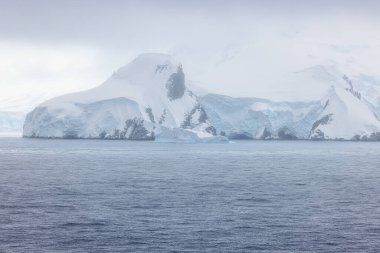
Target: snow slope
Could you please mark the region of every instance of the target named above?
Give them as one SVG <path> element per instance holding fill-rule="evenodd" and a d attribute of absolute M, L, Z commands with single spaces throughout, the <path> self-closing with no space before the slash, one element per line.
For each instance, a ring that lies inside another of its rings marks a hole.
<path fill-rule="evenodd" d="M 321 102 L 323 109 L 317 120 L 312 127 L 310 137 L 313 139 L 340 139 L 351 140 L 349 139 L 364 140 L 374 138 L 376 134 L 380 132 L 380 122 L 375 113 L 362 97 L 352 93 L 350 90 L 332 86 L 326 97 Z"/>
<path fill-rule="evenodd" d="M 199 103 L 196 95 L 186 87 L 187 82 L 181 64 L 168 55 L 160 54 L 142 54 L 130 63 L 116 71 L 111 77 L 98 87 L 90 90 L 54 98 L 40 105 L 26 116 L 23 135 L 27 137 L 60 138 L 91 138 L 154 139 L 156 127 L 192 129 L 196 131 L 214 133 L 213 129 L 209 123 L 205 112 Z"/>
<path fill-rule="evenodd" d="M 363 84 L 357 79 L 353 80 L 334 67 L 317 65 L 294 73 L 287 78 L 283 83 L 291 83 L 300 89 L 306 84 L 311 85 L 320 93 L 319 89 L 328 89 L 325 96 L 318 101 L 310 102 L 274 102 L 269 100 L 254 98 L 235 98 L 214 94 L 209 94 L 201 97 L 201 102 L 205 109 L 213 126 L 231 138 L 258 139 L 332 139 L 355 140 L 379 140 L 380 122 L 377 115 L 379 93 L 374 90 L 378 87 Z M 372 87 L 372 89 L 364 89 L 363 87 Z M 297 90 L 289 85 L 291 89 Z"/>
<path fill-rule="evenodd" d="M 306 68 L 289 74 L 283 80 L 284 86 L 296 93 L 301 90 L 317 94 L 326 93 L 319 100 L 308 102 L 275 102 L 270 100 L 257 98 L 236 98 L 215 94 L 208 94 L 187 80 L 181 64 L 168 55 L 160 54 L 143 54 L 117 71 L 101 85 L 93 89 L 54 98 L 41 104 L 27 115 L 22 133 L 26 137 L 55 138 L 91 138 L 151 140 L 170 142 L 199 142 L 226 141 L 225 135 L 231 139 L 309 139 L 380 140 L 380 122 L 377 115 L 380 111 L 380 84 L 376 85 L 376 80 L 364 75 L 350 75 L 340 71 L 338 67 L 318 65 Z"/>

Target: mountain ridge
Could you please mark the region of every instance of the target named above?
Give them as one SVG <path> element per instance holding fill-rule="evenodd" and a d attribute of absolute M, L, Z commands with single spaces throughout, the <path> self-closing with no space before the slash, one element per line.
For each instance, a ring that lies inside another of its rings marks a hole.
<path fill-rule="evenodd" d="M 41 104 L 27 115 L 24 125 L 23 136 L 41 138 L 89 138 L 112 139 L 153 140 L 160 139 L 160 134 L 165 135 L 165 140 L 172 138 L 183 141 L 201 141 L 206 138 L 225 140 L 225 135 L 231 139 L 241 138 L 252 139 L 302 139 L 325 140 L 374 140 L 380 131 L 380 122 L 375 109 L 379 107 L 366 99 L 367 93 L 361 93 L 354 82 L 346 75 L 339 72 L 335 67 L 316 65 L 294 73 L 293 82 L 298 83 L 312 82 L 318 87 L 330 86 L 325 96 L 318 101 L 304 102 L 274 102 L 268 99 L 254 98 L 235 98 L 224 95 L 212 94 L 196 94 L 189 87 L 192 83 L 188 79 L 181 63 L 169 55 L 161 54 L 143 54 L 118 70 L 101 85 L 89 90 L 56 97 Z"/>

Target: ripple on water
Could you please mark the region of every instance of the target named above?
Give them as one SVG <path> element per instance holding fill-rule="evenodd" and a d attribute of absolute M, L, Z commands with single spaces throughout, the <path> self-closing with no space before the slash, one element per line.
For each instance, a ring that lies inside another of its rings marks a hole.
<path fill-rule="evenodd" d="M 380 247 L 380 179 L 380 143 L 330 142 L 239 142 L 229 145 L 207 144 L 183 145 L 120 141 L 91 141 L 27 140 L 12 138 L 0 140 L 0 252 L 256 252 L 376 252 Z"/>

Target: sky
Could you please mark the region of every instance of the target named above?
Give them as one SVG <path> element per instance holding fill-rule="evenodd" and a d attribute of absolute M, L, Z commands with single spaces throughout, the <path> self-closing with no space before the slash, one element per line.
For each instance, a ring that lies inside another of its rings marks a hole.
<path fill-rule="evenodd" d="M 31 0 L 27 1 L 13 0 L 0 0 L 0 110 L 24 108 L 23 104 L 32 104 L 59 94 L 88 89 L 99 85 L 116 70 L 142 53 L 153 52 L 171 54 L 182 63 L 187 77 L 208 91 L 237 96 L 263 97 L 278 100 L 300 99 L 305 95 L 288 89 L 283 76 L 316 65 L 336 65 L 352 74 L 363 73 L 376 76 L 380 74 L 378 60 L 380 56 L 380 18 L 378 14 L 380 1 L 334 0 L 305 1 L 291 0 L 246 1 L 238 0 L 195 0 L 191 1 L 147 0 L 134 1 L 122 0 Z"/>

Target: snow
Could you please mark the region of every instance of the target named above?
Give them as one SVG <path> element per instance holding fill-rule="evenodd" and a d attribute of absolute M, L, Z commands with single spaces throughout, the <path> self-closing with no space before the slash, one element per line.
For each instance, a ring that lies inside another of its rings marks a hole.
<path fill-rule="evenodd" d="M 97 101 L 121 97 L 125 97 L 133 100 L 137 102 L 144 102 L 144 99 L 156 96 L 155 92 L 162 89 L 171 73 L 175 72 L 178 63 L 172 59 L 169 55 L 159 54 L 142 54 L 130 63 L 119 69 L 101 85 L 93 89 L 85 91 L 62 96 L 48 101 L 41 105 L 49 105 L 61 102 L 91 103 Z M 167 67 L 161 71 L 157 70 L 158 65 L 166 65 Z"/>
<path fill-rule="evenodd" d="M 54 98 L 43 103 L 27 116 L 24 128 L 24 136 L 56 138 L 63 138 L 69 134 L 80 138 L 92 138 L 97 137 L 105 131 L 107 136 L 111 135 L 115 130 L 123 131 L 126 119 L 141 118 L 144 122 L 145 128 L 153 131 L 155 125 L 160 125 L 171 128 L 179 128 L 185 120 L 187 115 L 198 105 L 198 98 L 187 88 L 183 96 L 174 100 L 168 97 L 168 91 L 166 85 L 171 75 L 177 71 L 180 64 L 169 55 L 159 54 L 144 54 L 118 70 L 100 86 L 90 90 L 66 95 Z M 191 117 L 192 128 L 196 127 L 199 130 L 204 130 L 208 125 L 197 121 L 199 117 L 196 113 Z M 162 122 L 158 123 L 161 118 L 165 118 Z M 146 112 L 149 108 L 150 113 Z"/>
<path fill-rule="evenodd" d="M 252 98 L 233 98 L 214 94 L 210 94 L 201 98 L 202 103 L 205 107 L 211 122 L 218 130 L 226 132 L 227 135 L 244 132 L 248 133 L 255 138 L 260 139 L 265 129 L 271 133 L 273 138 L 277 138 L 278 132 L 283 129 L 288 128 L 293 130 L 295 135 L 299 138 L 308 138 L 309 132 L 316 116 L 312 116 L 321 108 L 320 104 L 316 102 L 310 103 L 304 103 L 274 102 L 267 100 Z"/>
<path fill-rule="evenodd" d="M 37 95 L 33 93 L 18 91 L 18 94 L 13 96 L 12 98 L 7 94 L 0 93 L 0 134 L 4 136 L 18 136 L 22 135 L 22 130 L 25 119 L 26 114 L 39 104 L 46 100 L 54 95 L 46 93 Z"/>
<path fill-rule="evenodd" d="M 221 136 L 213 136 L 204 132 L 201 132 L 190 130 L 179 128 L 172 128 L 160 127 L 156 132 L 155 142 L 176 143 L 227 143 L 229 142 L 228 138 Z"/>
<path fill-rule="evenodd" d="M 380 132 L 380 122 L 377 115 L 380 115 L 380 83 L 373 77 L 342 72 L 335 65 L 315 65 L 292 73 L 285 77 L 283 81 L 285 87 L 297 93 L 299 89 L 309 89 L 310 97 L 320 96 L 311 102 L 306 95 L 305 101 L 291 101 L 275 102 L 267 99 L 253 98 L 236 98 L 215 94 L 208 94 L 188 79 L 185 72 L 185 91 L 178 97 L 171 97 L 168 91 L 176 91 L 166 84 L 173 76 L 177 76 L 181 67 L 180 63 L 167 54 L 143 54 L 118 70 L 102 84 L 94 89 L 53 98 L 41 104 L 26 116 L 23 135 L 27 137 L 68 138 L 133 138 L 135 130 L 138 136 L 154 136 L 157 142 L 225 142 L 228 138 L 209 134 L 216 129 L 218 135 L 223 132 L 228 136 L 246 135 L 248 137 L 258 139 L 343 139 L 348 140 L 369 137 Z M 127 132 L 123 132 L 128 119 L 132 127 Z"/>
<path fill-rule="evenodd" d="M 371 133 L 380 132 L 380 121 L 376 118 L 375 114 L 367 104 L 360 99 L 356 97 L 348 91 L 342 88 L 332 86 L 326 98 L 321 102 L 327 105 L 320 116 L 331 115 L 331 123 L 322 125 L 317 128 L 324 133 L 326 139 L 352 139 L 355 135 L 364 136 L 369 136 Z"/>
<path fill-rule="evenodd" d="M 324 132 L 324 139 L 341 139 L 352 140 L 355 136 L 368 137 L 380 131 L 380 122 L 376 114 L 379 110 L 380 92 L 380 85 L 371 85 L 357 78 L 352 80 L 348 77 L 344 78 L 345 74 L 341 73 L 337 68 L 330 66 L 314 66 L 294 73 L 287 82 L 295 82 L 299 88 L 302 83 L 315 86 L 326 94 L 317 101 L 305 102 L 275 102 L 268 100 L 256 98 L 235 98 L 214 94 L 204 95 L 201 100 L 209 116 L 211 124 L 220 131 L 224 131 L 228 135 L 239 133 L 246 133 L 256 139 L 267 138 L 281 138 L 281 130 L 300 139 L 316 138 L 317 131 Z M 331 120 L 327 124 L 323 124 L 312 130 L 313 125 L 327 115 L 331 115 Z M 351 92 L 348 80 L 354 85 Z M 360 90 L 361 97 L 354 95 Z M 373 91 L 370 95 L 369 89 Z"/>

